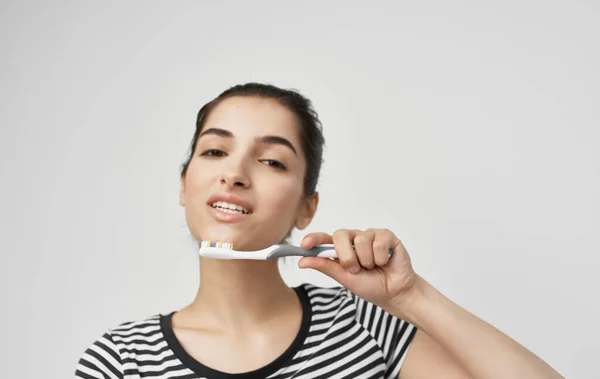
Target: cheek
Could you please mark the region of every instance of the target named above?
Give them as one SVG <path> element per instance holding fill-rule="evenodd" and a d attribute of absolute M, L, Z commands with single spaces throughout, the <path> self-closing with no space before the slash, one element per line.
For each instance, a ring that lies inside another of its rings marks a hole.
<path fill-rule="evenodd" d="M 295 213 L 297 209 L 297 205 L 302 193 L 302 189 L 301 185 L 295 181 L 289 181 L 291 182 L 280 183 L 276 186 L 269 187 L 268 194 L 265 198 L 267 199 L 270 207 L 281 214 L 289 215 Z"/>
<path fill-rule="evenodd" d="M 198 162 L 193 162 L 190 166 L 188 170 L 186 181 L 186 194 L 188 199 L 192 199 L 206 190 L 211 183 L 211 174 L 214 170 L 203 169 Z M 214 178 L 212 180 L 214 183 Z"/>

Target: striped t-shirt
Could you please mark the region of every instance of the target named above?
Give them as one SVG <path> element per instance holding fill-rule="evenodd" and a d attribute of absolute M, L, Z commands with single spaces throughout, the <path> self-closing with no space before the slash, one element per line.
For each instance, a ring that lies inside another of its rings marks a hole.
<path fill-rule="evenodd" d="M 343 287 L 325 288 L 309 284 L 303 284 L 294 288 L 301 301 L 303 311 L 300 329 L 293 342 L 282 355 L 269 364 L 252 372 L 229 374 L 212 369 L 199 362 L 186 352 L 175 336 L 171 323 L 173 313 L 153 316 L 144 320 L 125 323 L 106 333 L 86 350 L 77 366 L 75 376 L 79 378 L 155 378 L 159 379 L 174 378 L 198 379 L 203 378 L 255 379 L 274 378 L 280 379 L 339 378 L 397 378 L 408 348 L 417 330 L 413 325 L 391 315 L 380 308 L 362 299 Z"/>

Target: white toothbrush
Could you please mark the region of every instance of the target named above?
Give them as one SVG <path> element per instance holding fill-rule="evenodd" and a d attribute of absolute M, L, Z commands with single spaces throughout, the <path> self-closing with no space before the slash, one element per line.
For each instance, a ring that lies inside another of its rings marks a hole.
<path fill-rule="evenodd" d="M 322 244 L 309 249 L 305 249 L 297 246 L 281 244 L 274 245 L 264 249 L 256 251 L 237 251 L 233 250 L 233 244 L 226 242 L 202 241 L 198 252 L 200 256 L 219 259 L 238 259 L 269 260 L 288 256 L 292 256 L 334 258 L 338 258 L 333 244 Z M 392 256 L 392 250 L 390 250 L 388 255 Z"/>

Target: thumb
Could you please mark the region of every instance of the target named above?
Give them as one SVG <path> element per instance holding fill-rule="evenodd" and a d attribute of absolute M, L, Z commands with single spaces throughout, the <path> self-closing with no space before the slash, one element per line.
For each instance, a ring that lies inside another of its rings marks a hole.
<path fill-rule="evenodd" d="M 347 276 L 348 274 L 345 268 L 336 260 L 332 260 L 327 258 L 317 257 L 302 257 L 298 263 L 298 267 L 305 269 L 314 269 L 330 277 L 339 283 L 343 286 L 346 286 L 347 282 Z"/>

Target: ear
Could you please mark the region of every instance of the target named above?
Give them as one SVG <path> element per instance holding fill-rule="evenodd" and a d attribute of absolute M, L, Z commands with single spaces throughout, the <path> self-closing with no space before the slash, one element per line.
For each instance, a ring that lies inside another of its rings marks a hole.
<path fill-rule="evenodd" d="M 184 207 L 185 207 L 185 177 L 186 176 L 182 175 L 180 181 L 180 189 L 179 204 Z"/>
<path fill-rule="evenodd" d="M 318 192 L 316 192 L 312 195 L 301 204 L 301 208 L 298 216 L 295 223 L 295 227 L 300 230 L 304 229 L 309 225 L 313 218 L 316 212 L 319 200 Z"/>

